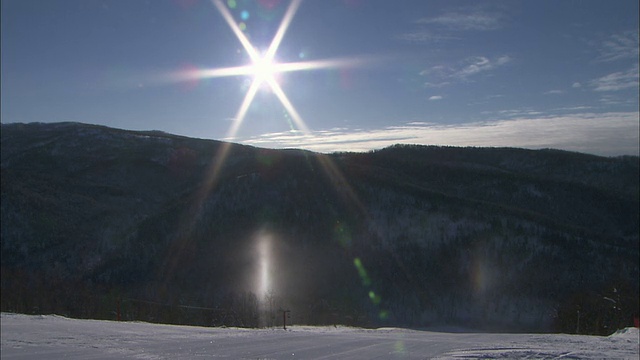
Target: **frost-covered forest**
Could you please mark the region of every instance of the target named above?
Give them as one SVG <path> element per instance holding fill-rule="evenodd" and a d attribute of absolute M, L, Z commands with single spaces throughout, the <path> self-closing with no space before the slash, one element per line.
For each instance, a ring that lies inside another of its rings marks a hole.
<path fill-rule="evenodd" d="M 562 151 L 501 148 L 461 148 L 399 145 L 367 153 L 320 154 L 295 150 L 272 150 L 176 136 L 159 132 L 133 132 L 75 123 L 2 125 L 2 279 L 2 311 L 64 315 L 83 318 L 138 320 L 182 324 L 256 327 L 281 326 L 283 309 L 293 324 L 421 327 L 451 325 L 502 331 L 552 331 L 607 335 L 632 324 L 638 312 L 639 244 L 639 157 L 608 158 Z"/>

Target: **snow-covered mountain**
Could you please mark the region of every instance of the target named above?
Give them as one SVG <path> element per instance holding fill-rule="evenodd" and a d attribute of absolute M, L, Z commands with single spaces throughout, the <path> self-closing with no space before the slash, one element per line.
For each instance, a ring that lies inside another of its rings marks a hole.
<path fill-rule="evenodd" d="M 638 311 L 639 203 L 639 157 L 608 158 L 554 150 L 437 147 L 400 145 L 368 153 L 319 154 L 296 150 L 272 150 L 151 132 L 135 132 L 74 123 L 52 124 L 3 124 L 1 142 L 2 310 L 30 313 L 57 313 L 77 317 L 113 319 L 118 311 L 123 319 L 206 325 L 261 326 L 281 322 L 278 309 L 290 309 L 290 321 L 299 324 L 331 324 L 420 327 L 446 324 L 506 330 L 556 331 L 607 334 L 630 324 Z"/>

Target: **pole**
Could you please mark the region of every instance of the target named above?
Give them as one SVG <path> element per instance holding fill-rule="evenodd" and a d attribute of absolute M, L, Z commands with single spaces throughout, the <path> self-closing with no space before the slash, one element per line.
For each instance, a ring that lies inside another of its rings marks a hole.
<path fill-rule="evenodd" d="M 121 321 L 121 308 L 120 306 L 121 300 L 119 297 L 117 300 L 117 321 Z"/>
<path fill-rule="evenodd" d="M 286 322 L 287 314 L 290 313 L 290 310 L 281 309 L 283 310 L 281 310 L 283 314 L 283 329 L 286 330 Z"/>

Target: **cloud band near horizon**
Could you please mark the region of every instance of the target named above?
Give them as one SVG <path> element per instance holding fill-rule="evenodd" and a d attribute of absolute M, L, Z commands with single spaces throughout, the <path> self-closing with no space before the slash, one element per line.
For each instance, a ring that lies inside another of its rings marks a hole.
<path fill-rule="evenodd" d="M 631 155 L 640 155 L 639 136 L 639 112 L 613 112 L 609 113 L 586 113 L 530 118 L 520 118 L 449 125 L 441 125 L 425 122 L 412 122 L 404 125 L 365 130 L 360 129 L 337 128 L 306 133 L 295 131 L 264 134 L 244 139 L 225 139 L 249 145 L 272 148 L 299 148 L 323 153 L 342 152 L 363 152 L 382 148 L 400 143 L 451 146 L 510 147 L 537 149 L 552 148 L 608 156 Z"/>

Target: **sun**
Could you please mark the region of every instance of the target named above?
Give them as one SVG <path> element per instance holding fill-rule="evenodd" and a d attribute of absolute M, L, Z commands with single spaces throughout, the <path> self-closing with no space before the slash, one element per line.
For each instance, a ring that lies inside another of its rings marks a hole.
<path fill-rule="evenodd" d="M 244 98 L 224 139 L 234 139 L 258 90 L 267 88 L 278 98 L 295 125 L 295 130 L 307 135 L 311 132 L 279 84 L 280 74 L 291 72 L 356 67 L 364 64 L 365 60 L 361 57 L 355 58 L 342 58 L 296 62 L 275 62 L 275 55 L 290 24 L 302 0 L 291 0 L 275 34 L 268 48 L 264 52 L 260 52 L 249 40 L 244 30 L 234 18 L 223 0 L 210 0 L 222 16 L 231 30 L 236 36 L 250 59 L 250 63 L 242 66 L 200 69 L 190 69 L 173 73 L 166 76 L 166 81 L 195 81 L 210 78 L 234 76 L 247 76 L 252 78 L 251 84 L 246 91 Z"/>
<path fill-rule="evenodd" d="M 244 98 L 224 139 L 234 139 L 237 132 L 244 119 L 255 96 L 260 89 L 267 89 L 278 98 L 295 126 L 295 130 L 307 135 L 311 132 L 279 84 L 280 74 L 291 72 L 335 68 L 341 68 L 354 67 L 362 64 L 362 60 L 345 58 L 297 62 L 279 62 L 275 60 L 277 51 L 288 28 L 302 0 L 291 0 L 282 20 L 268 48 L 264 52 L 260 52 L 252 43 L 236 21 L 223 0 L 211 0 L 231 30 L 236 36 L 250 59 L 250 63 L 243 66 L 201 69 L 191 69 L 174 73 L 167 76 L 168 81 L 191 81 L 209 78 L 236 76 L 247 76 L 252 78 L 251 84 L 246 91 Z"/>
<path fill-rule="evenodd" d="M 260 52 L 252 43 L 236 21 L 223 0 L 211 0 L 231 30 L 235 34 L 251 61 L 248 65 L 241 66 L 201 69 L 191 69 L 174 73 L 167 76 L 168 81 L 190 81 L 211 78 L 234 76 L 247 76 L 252 78 L 251 84 L 247 89 L 243 100 L 236 114 L 232 120 L 224 140 L 233 140 L 242 124 L 255 97 L 260 89 L 267 89 L 278 98 L 289 116 L 291 129 L 309 136 L 310 131 L 305 122 L 287 96 L 278 81 L 280 74 L 291 72 L 336 68 L 343 68 L 360 66 L 364 61 L 360 58 L 343 58 L 296 62 L 279 62 L 275 61 L 277 51 L 288 28 L 302 0 L 291 0 L 269 46 L 265 52 Z M 211 189 L 219 175 L 231 145 L 230 141 L 222 146 L 218 153 L 208 176 L 209 182 L 206 188 Z"/>
<path fill-rule="evenodd" d="M 260 83 L 269 83 L 275 80 L 275 75 L 279 72 L 277 64 L 274 60 L 267 56 L 262 56 L 253 61 L 250 67 L 250 71 L 256 81 Z"/>

